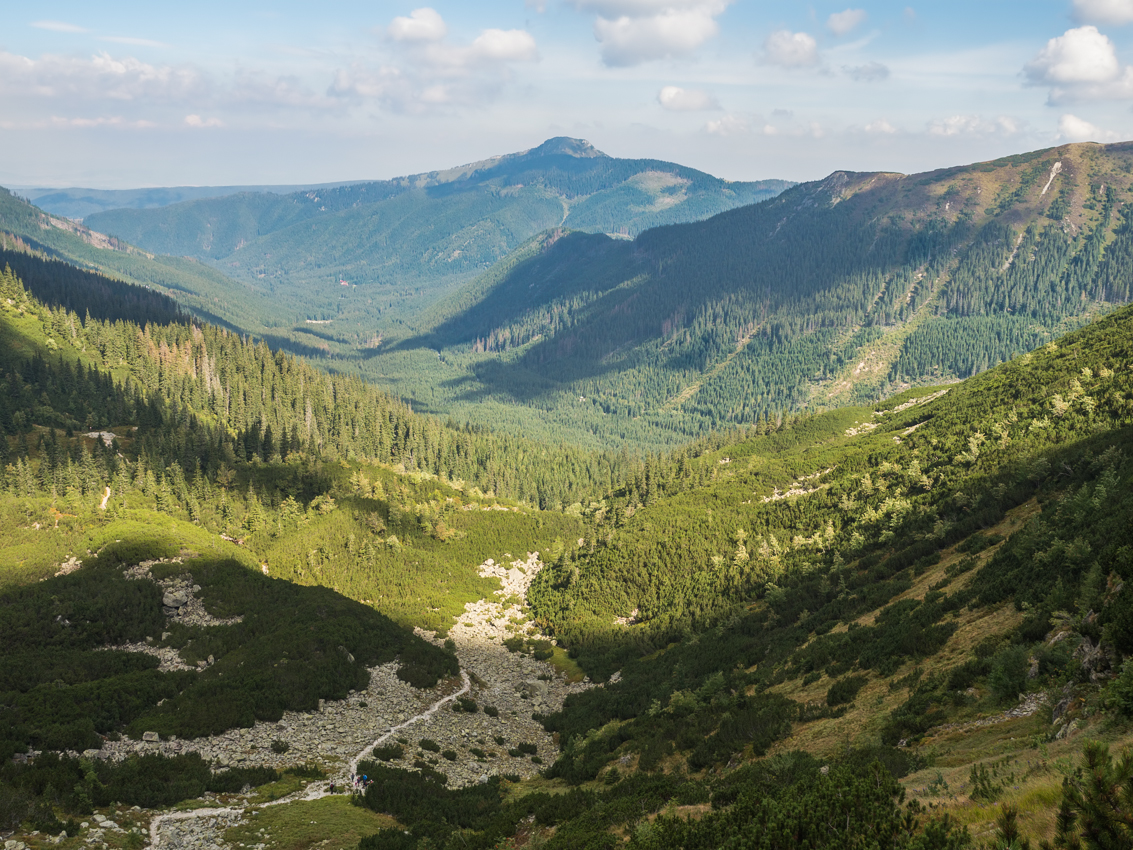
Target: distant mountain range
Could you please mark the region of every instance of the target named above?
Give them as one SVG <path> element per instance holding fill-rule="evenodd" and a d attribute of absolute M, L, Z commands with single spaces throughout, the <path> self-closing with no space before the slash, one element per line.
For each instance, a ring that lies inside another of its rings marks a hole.
<path fill-rule="evenodd" d="M 339 182 L 322 184 L 163 187 L 112 190 L 105 190 L 75 187 L 65 188 L 45 188 L 26 186 L 9 187 L 42 209 L 52 214 L 78 220 L 95 213 L 126 208 L 133 209 L 152 209 L 186 201 L 221 197 L 246 192 L 284 194 L 301 191 L 324 190 L 350 184 Z"/>
<path fill-rule="evenodd" d="M 556 137 L 533 149 L 454 168 L 394 179 L 278 194 L 254 191 L 180 202 L 160 209 L 122 209 L 88 215 L 84 224 L 152 252 L 196 258 L 238 278 L 254 282 L 291 310 L 295 321 L 335 319 L 336 331 L 372 329 L 379 316 L 402 318 L 437 295 L 476 276 L 539 232 L 558 226 L 631 238 L 649 227 L 694 220 L 772 197 L 792 184 L 786 181 L 730 182 L 677 164 L 647 159 L 620 159 L 607 156 L 583 140 Z M 344 300 L 343 283 L 359 287 L 358 298 Z"/>

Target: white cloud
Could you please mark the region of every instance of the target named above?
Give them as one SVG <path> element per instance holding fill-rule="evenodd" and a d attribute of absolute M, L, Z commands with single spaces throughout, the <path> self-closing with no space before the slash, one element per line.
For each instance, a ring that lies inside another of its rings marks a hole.
<path fill-rule="evenodd" d="M 1118 25 L 1133 22 L 1133 0 L 1073 0 L 1075 16 L 1080 22 L 1094 22 Z"/>
<path fill-rule="evenodd" d="M 58 32 L 71 33 L 84 33 L 88 31 L 87 29 L 76 25 L 65 22 L 50 20 L 41 20 L 30 23 L 30 26 L 40 29 Z"/>
<path fill-rule="evenodd" d="M 928 123 L 928 131 L 931 135 L 944 136 L 953 136 L 970 133 L 977 132 L 981 124 L 981 120 L 976 116 L 955 115 L 945 119 L 935 121 Z"/>
<path fill-rule="evenodd" d="M 704 129 L 708 134 L 723 136 L 730 136 L 744 134 L 749 132 L 749 125 L 745 120 L 738 116 L 732 114 L 728 114 L 717 120 L 707 122 Z"/>
<path fill-rule="evenodd" d="M 203 118 L 197 114 L 190 114 L 185 116 L 184 123 L 188 126 L 196 128 L 213 128 L 222 127 L 223 123 L 217 117 Z"/>
<path fill-rule="evenodd" d="M 1066 31 L 1062 36 L 1050 39 L 1046 45 L 1025 69 L 1028 76 L 1032 81 L 1042 84 L 1075 83 L 1096 83 L 1110 81 L 1121 73 L 1113 43 L 1095 27 L 1091 25 Z"/>
<path fill-rule="evenodd" d="M 768 36 L 763 45 L 763 59 L 764 63 L 788 67 L 805 67 L 817 65 L 819 61 L 816 39 L 804 32 L 793 33 L 788 30 L 779 30 Z"/>
<path fill-rule="evenodd" d="M 1114 44 L 1094 26 L 1089 25 L 1065 31 L 1063 35 L 1050 39 L 1046 45 L 1023 70 L 1032 85 L 1050 85 L 1049 102 L 1053 104 L 1082 100 L 1113 99 L 1133 97 L 1133 66 L 1122 67 L 1118 60 Z"/>
<path fill-rule="evenodd" d="M 522 30 L 514 30 L 486 29 L 473 41 L 469 54 L 470 58 L 476 60 L 501 61 L 530 61 L 538 58 L 535 40 L 531 34 Z"/>
<path fill-rule="evenodd" d="M 1071 114 L 1063 114 L 1060 119 L 1059 126 L 1059 136 L 1069 141 L 1099 141 L 1104 142 L 1117 140 L 1117 134 L 1111 131 L 1106 131 L 1087 121 Z"/>
<path fill-rule="evenodd" d="M 10 94 L 40 98 L 74 98 L 81 101 L 98 100 L 127 101 L 181 101 L 204 94 L 209 84 L 200 72 L 189 66 L 155 65 L 130 57 L 116 58 L 103 51 L 87 59 L 69 56 L 45 55 L 36 60 L 0 51 L 0 90 Z"/>
<path fill-rule="evenodd" d="M 719 29 L 716 19 L 734 0 L 568 0 L 569 4 L 581 11 L 592 11 L 598 14 L 593 29 L 596 40 L 600 43 L 603 62 L 610 66 L 630 66 L 653 60 L 687 56 L 717 34 Z"/>
<path fill-rule="evenodd" d="M 848 34 L 866 20 L 867 14 L 863 9 L 847 9 L 841 12 L 831 14 L 827 20 L 827 28 L 838 37 Z"/>
<path fill-rule="evenodd" d="M 326 95 L 340 100 L 373 101 L 395 112 L 419 113 L 445 106 L 474 105 L 488 99 L 511 78 L 510 63 L 535 61 L 539 58 L 534 36 L 523 30 L 484 29 L 469 45 L 451 44 L 445 38 L 447 29 L 442 18 L 434 10 L 426 8 L 414 11 L 409 18 L 396 18 L 387 30 L 392 40 L 401 45 L 399 59 L 376 68 L 356 62 L 347 69 L 338 69 Z"/>
<path fill-rule="evenodd" d="M 947 118 L 929 122 L 926 129 L 930 135 L 946 137 L 961 136 L 1013 136 L 1022 130 L 1019 120 L 1009 116 L 1001 116 L 990 120 L 974 115 L 955 115 Z"/>
<path fill-rule="evenodd" d="M 136 46 L 167 48 L 171 46 L 168 44 L 154 40 L 136 37 L 116 36 L 99 37 L 100 41 Z"/>
<path fill-rule="evenodd" d="M 394 18 L 387 30 L 389 37 L 395 41 L 408 42 L 422 42 L 437 41 L 445 37 L 447 33 L 447 27 L 440 14 L 430 7 L 424 7 L 412 11 L 408 17 L 400 16 Z"/>
<path fill-rule="evenodd" d="M 883 80 L 889 77 L 890 72 L 887 66 L 877 62 L 872 62 L 859 66 L 843 66 L 843 71 L 854 80 L 860 82 L 873 82 Z"/>
<path fill-rule="evenodd" d="M 875 134 L 893 134 L 898 131 L 885 119 L 878 119 L 865 125 L 865 132 Z"/>
<path fill-rule="evenodd" d="M 663 108 L 672 111 L 702 111 L 720 109 L 719 105 L 715 98 L 708 93 L 701 90 L 683 88 L 675 86 L 666 86 L 661 89 L 658 96 L 658 101 Z"/>

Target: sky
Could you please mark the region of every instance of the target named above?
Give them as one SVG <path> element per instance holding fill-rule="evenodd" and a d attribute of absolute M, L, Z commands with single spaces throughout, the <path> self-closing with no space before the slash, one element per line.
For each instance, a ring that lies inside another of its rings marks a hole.
<path fill-rule="evenodd" d="M 336 0 L 330 3 L 196 0 L 193 4 L 8 0 L 0 26 L 0 186 L 117 188 L 193 185 L 299 184 L 385 178 L 440 169 L 530 148 L 553 136 L 584 138 L 611 156 L 672 160 L 730 180 L 818 179 L 836 170 L 917 172 L 1077 141 L 1133 140 L 1133 0 L 848 0 L 803 2 L 751 0 L 435 0 L 428 6 L 407 2 Z"/>

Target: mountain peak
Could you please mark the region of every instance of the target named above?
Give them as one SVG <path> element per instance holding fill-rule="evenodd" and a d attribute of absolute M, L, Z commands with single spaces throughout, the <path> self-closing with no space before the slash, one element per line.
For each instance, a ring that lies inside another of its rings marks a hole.
<path fill-rule="evenodd" d="M 567 155 L 579 158 L 588 158 L 607 157 L 608 155 L 598 150 L 589 141 L 568 137 L 554 137 L 546 141 L 537 147 L 526 152 L 526 156 Z"/>

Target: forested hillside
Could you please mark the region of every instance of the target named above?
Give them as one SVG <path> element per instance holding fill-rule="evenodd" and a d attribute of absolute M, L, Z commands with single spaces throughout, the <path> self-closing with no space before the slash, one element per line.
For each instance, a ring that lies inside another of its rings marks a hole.
<path fill-rule="evenodd" d="M 461 847 L 538 846 L 549 848 L 885 847 L 889 848 L 1040 847 L 1129 846 L 1130 744 L 1133 740 L 1133 540 L 1133 309 L 1126 308 L 1052 344 L 951 387 L 908 392 L 874 408 L 848 408 L 795 420 L 696 458 L 681 454 L 649 465 L 621 488 L 588 506 L 586 537 L 539 574 L 528 598 L 543 625 L 603 686 L 568 698 L 562 711 L 541 719 L 560 739 L 563 753 L 546 774 L 553 781 L 524 794 L 487 786 L 451 792 L 423 777 L 372 764 L 379 784 L 364 796 L 368 807 L 394 814 L 411 832 L 389 829 L 361 843 L 363 848 Z"/>
<path fill-rule="evenodd" d="M 71 533 L 38 550 L 32 530 L 13 532 L 6 546 L 20 568 L 4 575 L 6 583 L 62 560 L 63 548 L 91 538 L 105 522 L 144 506 L 239 540 L 271 562 L 274 574 L 336 586 L 355 598 L 366 598 L 401 621 L 443 627 L 453 608 L 483 592 L 483 581 L 467 570 L 485 558 L 538 541 L 547 546 L 574 536 L 579 520 L 563 513 L 540 514 L 538 507 L 566 507 L 610 486 L 631 463 L 629 456 L 597 455 L 445 424 L 412 413 L 404 404 L 353 378 L 327 375 L 268 347 L 211 326 L 178 322 L 140 326 L 123 319 L 98 319 L 41 303 L 8 271 L 3 273 L 1 340 L 8 355 L 0 368 L 6 391 L 0 398 L 0 460 L 6 491 L 29 501 L 7 503 L 18 527 L 61 520 Z M 33 273 L 53 273 L 58 265 L 26 256 L 24 266 Z M 435 572 L 438 580 L 425 589 L 411 589 L 422 575 Z M 112 284 L 80 271 L 78 283 Z M 414 576 L 402 572 L 406 561 L 417 567 Z M 69 295 L 81 305 L 80 289 Z"/>
<path fill-rule="evenodd" d="M 772 200 L 695 223 L 650 229 L 632 242 L 557 230 L 544 235 L 421 318 L 419 336 L 386 342 L 365 364 L 366 373 L 396 381 L 399 394 L 462 413 L 475 405 L 527 406 L 543 427 L 572 428 L 579 438 L 625 436 L 659 444 L 789 411 L 878 399 L 906 387 L 967 377 L 1029 350 L 1131 298 L 1133 231 L 1129 202 L 1133 176 L 1133 145 L 1078 144 L 919 175 L 837 173 L 820 182 L 796 186 Z"/>
<path fill-rule="evenodd" d="M 50 215 L 0 187 L 0 249 L 59 261 L 99 273 L 111 279 L 159 292 L 176 300 L 199 316 L 218 324 L 259 332 L 284 321 L 277 316 L 278 307 L 268 298 L 201 263 L 183 258 L 156 255 L 143 251 L 120 240 L 89 229 L 73 221 Z M 146 317 L 137 315 L 136 320 L 145 321 Z M 301 350 L 302 346 L 295 344 L 292 348 Z"/>
<path fill-rule="evenodd" d="M 90 215 L 85 224 L 153 252 L 196 258 L 268 292 L 287 309 L 287 323 L 301 333 L 307 320 L 328 323 L 329 337 L 350 350 L 361 346 L 448 290 L 478 274 L 538 232 L 557 226 L 631 236 L 656 225 L 701 219 L 721 211 L 771 197 L 791 184 L 784 181 L 729 182 L 680 165 L 653 160 L 611 158 L 581 140 L 558 138 L 530 150 L 456 168 L 388 180 L 282 194 L 246 193 L 179 203 L 157 210 L 120 210 Z"/>

